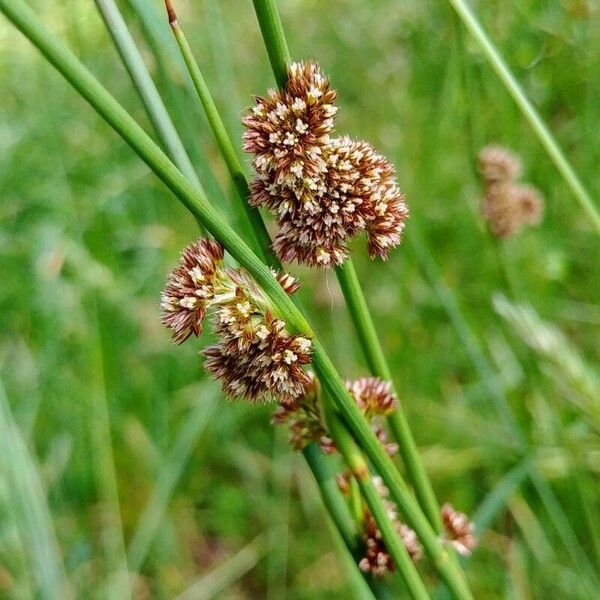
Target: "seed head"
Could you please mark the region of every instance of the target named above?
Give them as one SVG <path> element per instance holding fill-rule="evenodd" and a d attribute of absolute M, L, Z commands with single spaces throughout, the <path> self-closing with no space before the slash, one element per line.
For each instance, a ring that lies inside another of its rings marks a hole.
<path fill-rule="evenodd" d="M 219 305 L 215 313 L 215 330 L 219 338 L 219 343 L 204 350 L 206 368 L 216 379 L 220 380 L 227 395 L 234 398 L 241 397 L 254 402 L 276 400 L 283 404 L 288 404 L 303 396 L 311 382 L 310 376 L 301 367 L 310 363 L 311 341 L 305 337 L 289 335 L 284 321 L 276 318 L 269 312 L 265 312 L 249 297 L 237 293 L 234 300 Z"/>
<path fill-rule="evenodd" d="M 224 391 L 231 397 L 244 397 L 251 401 L 276 400 L 283 403 L 291 402 L 304 395 L 312 380 L 302 367 L 310 362 L 312 342 L 305 337 L 292 335 L 287 331 L 285 321 L 274 316 L 267 298 L 250 275 L 242 269 L 227 268 L 222 265 L 223 249 L 218 243 L 203 238 L 184 249 L 179 266 L 172 271 L 162 296 L 163 323 L 173 329 L 175 341 L 184 342 L 192 333 L 199 335 L 208 307 L 213 311 L 213 327 L 218 342 L 204 350 L 206 368 L 223 384 Z M 298 288 L 298 283 L 292 276 L 285 273 L 275 273 L 283 290 L 291 294 Z"/>
<path fill-rule="evenodd" d="M 521 214 L 521 218 L 522 222 L 531 225 L 536 225 L 540 223 L 542 219 L 544 210 L 544 201 L 538 190 L 532 186 L 524 185 L 513 185 L 513 193 Z"/>
<path fill-rule="evenodd" d="M 253 165 L 258 175 L 268 175 L 271 184 L 287 186 L 301 196 L 304 190 L 312 188 L 320 179 L 326 168 L 324 149 L 329 141 L 329 134 L 332 130 L 337 109 L 333 104 L 337 93 L 330 88 L 328 79 L 323 76 L 318 65 L 312 62 L 293 63 L 289 68 L 287 85 L 283 91 L 270 90 L 267 97 L 256 97 L 256 104 L 242 120 L 246 130 L 244 134 L 244 150 L 254 154 Z"/>
<path fill-rule="evenodd" d="M 214 295 L 214 279 L 223 258 L 223 248 L 219 243 L 213 240 L 200 238 L 183 250 L 178 266 L 171 271 L 168 277 L 166 286 L 161 298 L 162 323 L 171 329 L 174 341 L 181 344 L 193 334 L 199 336 L 202 330 L 202 322 L 206 312 L 207 305 L 212 299 Z"/>
<path fill-rule="evenodd" d="M 364 555 L 359 562 L 359 568 L 364 572 L 370 572 L 375 576 L 380 577 L 395 570 L 395 566 L 388 552 L 379 529 L 370 511 L 365 506 L 362 538 L 364 543 Z M 373 477 L 373 483 L 383 501 L 388 514 L 403 542 L 407 551 L 414 562 L 422 558 L 422 549 L 415 532 L 406 525 L 400 522 L 398 518 L 396 506 L 389 498 L 389 492 L 379 477 Z"/>
<path fill-rule="evenodd" d="M 494 236 L 502 238 L 510 237 L 515 234 L 520 230 L 522 225 L 521 210 L 514 193 L 514 185 L 510 183 L 498 182 L 488 185 L 486 191 L 482 205 L 482 213 L 484 217 L 488 222 L 490 231 Z"/>
<path fill-rule="evenodd" d="M 408 209 L 397 185 L 393 165 L 366 142 L 353 140 L 348 137 L 330 138 L 333 127 L 333 116 L 337 110 L 332 104 L 336 95 L 315 63 L 295 63 L 290 69 L 288 84 L 283 92 L 270 92 L 267 99 L 257 98 L 257 104 L 243 120 L 246 127 L 244 148 L 255 155 L 253 161 L 256 177 L 251 186 L 251 202 L 254 206 L 267 208 L 275 214 L 279 228 L 273 247 L 280 260 L 325 268 L 341 264 L 348 256 L 348 240 L 361 231 L 367 231 L 369 256 L 386 259 L 391 249 L 399 244 Z"/>
<path fill-rule="evenodd" d="M 487 182 L 510 182 L 515 180 L 520 176 L 521 170 L 521 164 L 519 158 L 505 148 L 491 145 L 484 148 L 480 153 L 478 159 L 480 173 Z"/>
<path fill-rule="evenodd" d="M 364 377 L 354 381 L 347 381 L 346 384 L 347 389 L 355 400 L 358 406 L 368 419 L 378 415 L 386 416 L 392 413 L 397 407 L 397 399 L 395 395 L 391 390 L 391 383 L 380 379 L 376 377 Z"/>
<path fill-rule="evenodd" d="M 305 395 L 292 403 L 280 406 L 273 414 L 272 422 L 276 424 L 284 424 L 288 426 L 290 433 L 290 443 L 295 450 L 301 450 L 313 441 L 319 444 L 324 453 L 329 454 L 335 452 L 335 445 L 329 435 L 319 410 L 316 381 L 313 373 L 308 373 L 312 383 L 307 387 Z"/>
<path fill-rule="evenodd" d="M 445 541 L 454 547 L 457 552 L 467 557 L 476 545 L 476 540 L 474 534 L 474 525 L 465 514 L 457 511 L 450 504 L 446 503 L 441 510 L 441 514 L 442 520 L 446 534 Z"/>

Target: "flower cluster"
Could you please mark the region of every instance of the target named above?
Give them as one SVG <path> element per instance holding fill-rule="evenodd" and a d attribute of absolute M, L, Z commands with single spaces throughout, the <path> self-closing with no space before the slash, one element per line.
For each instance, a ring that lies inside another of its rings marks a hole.
<path fill-rule="evenodd" d="M 359 568 L 364 572 L 369 572 L 376 576 L 382 576 L 387 572 L 393 571 L 395 567 L 385 545 L 380 531 L 373 517 L 368 509 L 364 506 L 364 517 L 362 538 L 364 545 L 364 555 L 359 562 Z M 373 477 L 373 482 L 380 496 L 383 500 L 388 516 L 394 525 L 410 557 L 415 562 L 422 558 L 422 549 L 415 532 L 405 524 L 399 521 L 396 505 L 389 498 L 389 492 L 379 477 Z"/>
<path fill-rule="evenodd" d="M 278 408 L 273 415 L 273 423 L 287 425 L 290 431 L 290 443 L 294 449 L 300 450 L 313 441 L 317 442 L 325 453 L 329 454 L 335 451 L 335 444 L 329 436 L 327 429 L 319 409 L 319 391 L 313 373 L 308 373 L 313 385 L 305 386 L 305 394 L 293 402 Z M 378 422 L 378 417 L 386 416 L 392 413 L 397 405 L 396 395 L 391 391 L 391 383 L 372 377 L 364 377 L 357 380 L 346 382 L 346 387 L 366 419 L 370 422 L 372 429 L 389 456 L 394 456 L 398 451 L 398 445 L 388 440 L 387 433 L 382 424 Z"/>
<path fill-rule="evenodd" d="M 308 372 L 312 382 L 307 389 L 304 397 L 291 404 L 279 406 L 273 414 L 272 422 L 276 424 L 286 424 L 290 432 L 290 444 L 296 450 L 301 450 L 312 441 L 317 442 L 325 454 L 332 454 L 335 450 L 335 444 L 329 436 L 319 409 L 317 383 L 313 373 Z"/>
<path fill-rule="evenodd" d="M 538 191 L 534 187 L 517 183 L 521 170 L 521 165 L 519 159 L 503 147 L 488 146 L 479 153 L 479 170 L 484 180 L 485 192 L 482 208 L 483 217 L 488 221 L 491 232 L 497 237 L 508 237 L 517 233 L 523 225 L 535 225 L 539 223 L 543 215 L 544 202 Z"/>
<path fill-rule="evenodd" d="M 474 534 L 474 525 L 464 513 L 456 511 L 450 504 L 446 503 L 441 510 L 442 521 L 446 532 L 443 541 L 448 543 L 460 554 L 464 556 L 469 556 L 476 545 L 476 540 Z"/>
<path fill-rule="evenodd" d="M 206 369 L 222 383 L 225 393 L 231 397 L 243 397 L 251 401 L 276 400 L 284 404 L 291 403 L 305 395 L 312 382 L 311 377 L 302 367 L 310 362 L 311 341 L 305 337 L 291 335 L 286 328 L 286 323 L 273 314 L 267 299 L 247 272 L 241 269 L 226 268 L 223 264 L 223 249 L 217 242 L 201 238 L 184 249 L 178 266 L 170 272 L 161 302 L 163 323 L 172 330 L 174 340 L 180 344 L 193 334 L 197 336 L 201 333 L 203 320 L 209 308 L 213 311 L 213 328 L 219 341 L 203 351 Z M 296 280 L 287 274 L 278 274 L 278 282 L 290 294 L 298 288 Z"/>
<path fill-rule="evenodd" d="M 291 64 L 287 84 L 283 91 L 271 90 L 266 98 L 259 97 L 244 119 L 244 149 L 254 155 L 253 164 L 257 176 L 251 186 L 251 203 L 255 206 L 269 208 L 276 216 L 279 230 L 272 247 L 283 262 L 297 262 L 311 266 L 328 267 L 341 264 L 348 255 L 347 242 L 361 231 L 367 231 L 369 256 L 387 258 L 390 250 L 399 244 L 408 210 L 397 184 L 393 166 L 366 142 L 353 140 L 346 136 L 331 138 L 337 109 L 333 104 L 337 94 L 314 62 Z"/>

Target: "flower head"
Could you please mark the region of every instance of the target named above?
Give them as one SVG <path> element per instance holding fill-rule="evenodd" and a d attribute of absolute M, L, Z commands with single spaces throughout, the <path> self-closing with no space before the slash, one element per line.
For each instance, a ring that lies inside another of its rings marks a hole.
<path fill-rule="evenodd" d="M 376 377 L 364 377 L 357 380 L 346 382 L 346 387 L 356 402 L 358 406 L 368 419 L 376 415 L 382 415 L 386 416 L 392 413 L 397 407 L 397 399 L 391 388 L 391 383 L 380 379 Z"/>
<path fill-rule="evenodd" d="M 273 414 L 273 423 L 287 425 L 290 432 L 290 443 L 295 450 L 301 450 L 314 440 L 327 455 L 335 452 L 335 446 L 333 441 L 329 436 L 319 409 L 316 382 L 313 373 L 307 373 L 311 379 L 311 385 L 307 387 L 305 395 L 292 403 L 280 406 Z"/>
<path fill-rule="evenodd" d="M 486 191 L 482 205 L 482 213 L 484 217 L 488 222 L 490 231 L 494 236 L 502 238 L 510 237 L 515 234 L 521 229 L 522 223 L 522 215 L 520 207 L 516 200 L 513 184 L 501 182 L 488 185 Z"/>
<path fill-rule="evenodd" d="M 543 200 L 537 189 L 528 185 L 523 185 L 516 182 L 521 172 L 521 165 L 519 159 L 507 149 L 496 146 L 488 146 L 479 153 L 479 168 L 483 178 L 485 191 L 481 209 L 484 217 L 488 222 L 491 233 L 498 237 L 509 237 L 519 232 L 523 225 L 536 225 L 541 221 L 544 205 Z"/>
<path fill-rule="evenodd" d="M 445 540 L 454 547 L 456 551 L 465 556 L 468 556 L 476 545 L 476 540 L 474 534 L 474 525 L 464 513 L 455 510 L 450 504 L 446 503 L 441 510 L 442 520 L 446 534 Z"/>
<path fill-rule="evenodd" d="M 367 231 L 369 256 L 386 258 L 392 248 L 399 244 L 408 212 L 403 196 L 398 187 L 393 166 L 366 142 L 353 140 L 347 136 L 332 138 L 335 94 L 315 63 L 295 63 L 290 69 L 288 83 L 282 92 L 270 92 L 268 98 L 257 98 L 257 104 L 242 121 L 246 127 L 244 149 L 254 154 L 253 164 L 257 175 L 251 185 L 251 202 L 254 206 L 267 208 L 275 214 L 279 228 L 273 247 L 280 260 L 325 268 L 341 264 L 348 256 L 347 242 L 357 233 Z"/>
<path fill-rule="evenodd" d="M 338 109 L 333 104 L 337 93 L 330 88 L 328 79 L 323 76 L 318 65 L 312 62 L 292 63 L 289 69 L 287 85 L 283 91 L 270 90 L 267 97 L 256 97 L 256 104 L 243 119 L 246 130 L 244 134 L 244 150 L 254 154 L 253 164 L 257 174 L 268 175 L 270 184 L 283 185 L 295 191 L 299 196 L 316 185 L 326 168 L 324 149 L 329 141 L 329 134 L 333 128 L 333 119 Z"/>
<path fill-rule="evenodd" d="M 206 369 L 222 382 L 224 391 L 231 397 L 243 397 L 251 401 L 276 400 L 282 403 L 289 403 L 305 394 L 312 381 L 303 368 L 310 360 L 312 343 L 308 338 L 289 334 L 285 321 L 273 315 L 268 299 L 246 271 L 222 266 L 223 248 L 216 242 L 200 238 L 184 250 L 179 264 L 170 274 L 162 299 L 163 323 L 173 330 L 174 339 L 181 344 L 193 333 L 199 335 L 206 312 L 210 308 L 213 314 L 213 328 L 217 336 L 217 343 L 204 350 Z M 292 276 L 285 273 L 274 273 L 282 288 L 291 295 L 298 287 L 298 283 Z"/>
<path fill-rule="evenodd" d="M 491 145 L 484 148 L 480 153 L 478 159 L 480 173 L 487 182 L 507 182 L 516 180 L 520 176 L 521 170 L 521 164 L 519 158 L 505 148 Z"/>
<path fill-rule="evenodd" d="M 200 238 L 183 250 L 178 266 L 171 271 L 168 277 L 166 287 L 161 298 L 162 321 L 164 325 L 171 329 L 174 340 L 178 343 L 182 343 L 193 334 L 197 336 L 202 332 L 202 322 L 206 312 L 207 304 L 214 296 L 214 279 L 223 258 L 223 248 L 219 243 L 213 240 Z"/>
<path fill-rule="evenodd" d="M 364 545 L 364 555 L 359 562 L 359 568 L 364 572 L 370 572 L 375 576 L 382 576 L 389 572 L 394 571 L 395 567 L 381 534 L 373 517 L 369 510 L 365 506 L 362 538 Z M 373 482 L 379 495 L 382 499 L 390 519 L 394 525 L 411 559 L 415 562 L 422 558 L 422 549 L 415 532 L 405 524 L 399 521 L 396 506 L 389 498 L 389 492 L 379 477 L 373 477 Z"/>

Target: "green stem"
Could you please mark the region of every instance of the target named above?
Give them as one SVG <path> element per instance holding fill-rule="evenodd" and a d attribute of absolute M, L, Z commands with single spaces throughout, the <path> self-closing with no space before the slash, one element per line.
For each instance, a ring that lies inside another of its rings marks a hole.
<path fill-rule="evenodd" d="M 383 537 L 386 547 L 412 598 L 416 600 L 428 599 L 429 596 L 416 568 L 399 536 L 397 531 L 389 516 L 384 504 L 375 487 L 367 464 L 356 444 L 326 400 L 324 399 L 328 428 L 340 452 L 349 466 L 359 486 L 360 490 Z"/>
<path fill-rule="evenodd" d="M 442 549 L 433 530 L 376 437 L 345 388 L 343 381 L 305 319 L 282 288 L 270 270 L 251 250 L 235 231 L 223 221 L 202 192 L 193 186 L 144 131 L 69 50 L 47 30 L 23 0 L 0 0 L 0 9 L 17 28 L 36 46 L 45 57 L 145 162 L 182 203 L 253 277 L 272 302 L 278 314 L 286 320 L 290 330 L 313 339 L 313 365 L 320 380 L 327 388 L 343 417 L 386 483 L 396 501 L 406 514 L 408 523 L 421 539 L 424 547 L 442 577 L 459 598 L 471 598 L 461 573 L 449 564 L 449 554 Z"/>
<path fill-rule="evenodd" d="M 590 195 L 576 174 L 560 147 L 528 98 L 520 85 L 480 24 L 464 0 L 448 0 L 455 10 L 466 27 L 480 46 L 485 56 L 522 113 L 529 123 L 548 154 L 583 209 L 591 220 L 596 229 L 600 232 L 600 214 L 594 204 Z"/>
<path fill-rule="evenodd" d="M 275 0 L 253 0 L 255 10 L 263 38 L 265 43 L 272 68 L 277 84 L 281 88 L 286 86 L 288 74 L 288 66 L 291 61 L 291 57 L 287 43 L 281 19 L 276 4 Z"/>
<path fill-rule="evenodd" d="M 352 262 L 349 258 L 342 266 L 336 268 L 336 275 L 341 288 L 354 326 L 360 341 L 362 350 L 372 374 L 393 383 L 391 373 L 355 270 Z M 420 503 L 431 524 L 437 532 L 441 531 L 441 520 L 439 508 L 434 492 L 420 457 L 405 414 L 400 403 L 388 420 L 392 433 L 399 445 L 399 449 L 407 470 L 408 475 Z M 282 23 L 274 0 L 253 0 L 254 5 L 274 74 L 279 87 L 285 86 L 288 66 L 291 60 Z"/>
<path fill-rule="evenodd" d="M 238 204 L 242 209 L 251 226 L 256 245 L 266 262 L 275 268 L 282 267 L 270 250 L 271 240 L 262 218 L 258 210 L 249 204 L 250 190 L 242 166 L 208 87 L 188 42 L 184 32 L 179 23 L 170 2 L 167 3 L 170 25 L 176 40 L 211 128 L 228 169 L 239 200 Z"/>
<path fill-rule="evenodd" d="M 322 499 L 348 551 L 355 557 L 358 547 L 358 534 L 356 525 L 351 515 L 346 502 L 340 492 L 336 481 L 326 463 L 319 448 L 316 444 L 312 443 L 304 448 L 302 452 L 314 476 L 320 491 Z"/>
<path fill-rule="evenodd" d="M 336 268 L 337 277 L 349 310 L 350 315 L 360 340 L 362 349 L 370 371 L 375 375 L 392 383 L 392 376 L 385 356 L 370 312 L 360 285 L 353 263 L 349 259 L 341 266 Z M 442 527 L 439 507 L 432 487 L 420 457 L 404 411 L 399 397 L 398 408 L 388 418 L 388 422 L 393 435 L 399 445 L 399 449 L 409 477 L 421 506 L 433 527 L 439 532 Z"/>
<path fill-rule="evenodd" d="M 153 81 L 141 55 L 114 0 L 95 0 L 96 5 L 114 42 L 116 48 L 132 80 L 161 143 L 173 161 L 186 177 L 198 187 L 202 187 L 197 175 L 159 93 Z"/>

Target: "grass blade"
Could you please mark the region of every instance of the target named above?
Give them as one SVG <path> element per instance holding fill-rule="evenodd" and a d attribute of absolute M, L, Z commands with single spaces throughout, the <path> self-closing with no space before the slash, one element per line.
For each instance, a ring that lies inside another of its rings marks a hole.
<path fill-rule="evenodd" d="M 33 578 L 37 583 L 40 596 L 50 600 L 58 600 L 72 597 L 60 557 L 60 552 L 53 528 L 52 520 L 45 493 L 37 471 L 36 465 L 14 420 L 2 385 L 0 383 L 0 474 L 6 482 L 6 490 L 8 494 L 8 511 L 13 517 L 29 560 Z"/>
<path fill-rule="evenodd" d="M 195 446 L 198 442 L 203 430 L 213 414 L 220 400 L 220 392 L 216 389 L 212 389 L 206 394 L 207 398 L 201 397 L 189 416 L 185 418 L 184 422 L 177 434 L 172 448 L 156 478 L 156 484 L 151 497 L 139 520 L 135 533 L 129 546 L 128 557 L 130 568 L 134 571 L 139 571 L 144 563 L 176 485 L 181 476 Z"/>

